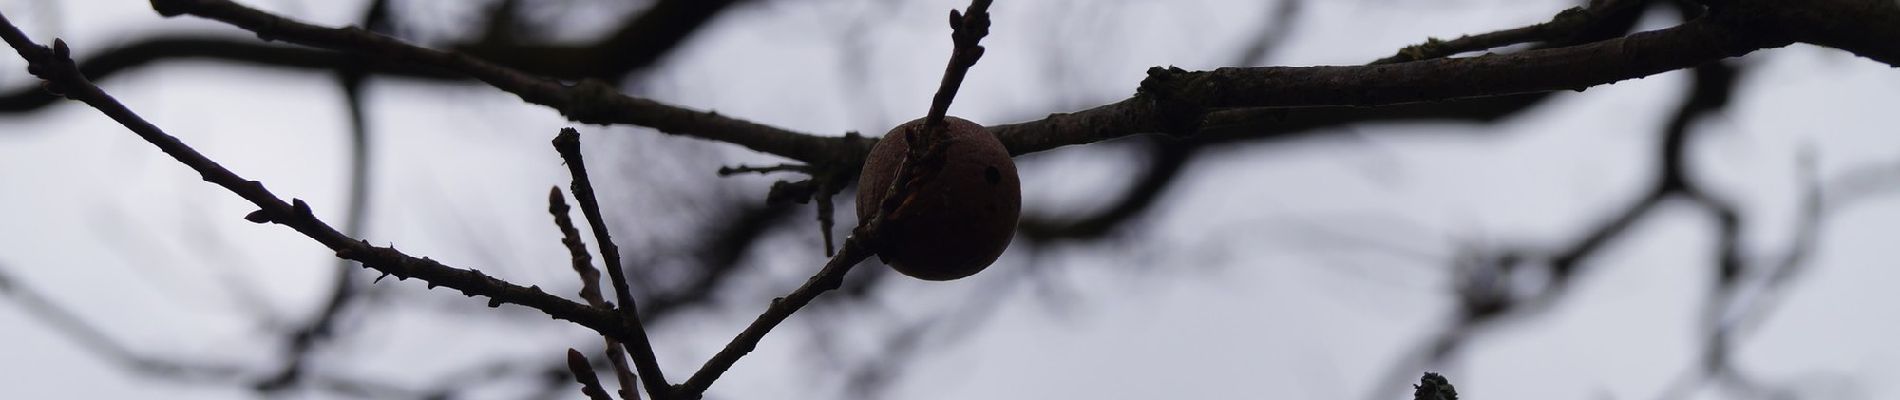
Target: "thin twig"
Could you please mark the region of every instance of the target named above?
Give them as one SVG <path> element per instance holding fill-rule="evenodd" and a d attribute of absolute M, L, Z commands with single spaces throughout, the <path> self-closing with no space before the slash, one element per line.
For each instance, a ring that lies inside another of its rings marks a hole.
<path fill-rule="evenodd" d="M 739 165 L 735 167 L 722 167 L 716 172 L 721 176 L 728 176 L 746 173 L 751 173 L 766 174 L 778 172 L 794 172 L 809 173 L 814 169 L 810 166 L 805 164 L 793 163 L 784 163 L 776 165 L 762 166 Z"/>
<path fill-rule="evenodd" d="M 815 178 L 818 184 L 818 190 L 814 195 L 817 204 L 815 205 L 816 217 L 820 224 L 820 228 L 826 257 L 835 256 L 833 234 L 835 207 L 833 200 L 834 196 L 841 191 L 844 185 L 837 182 L 839 180 L 835 175 L 822 178 Z"/>
<path fill-rule="evenodd" d="M 562 235 L 562 242 L 569 251 L 573 269 L 579 276 L 582 286 L 580 296 L 596 308 L 607 309 L 612 307 L 603 297 L 599 289 L 600 271 L 592 266 L 591 259 L 578 230 L 568 216 L 570 209 L 558 187 L 552 187 L 549 196 L 549 211 Z M 620 389 L 620 398 L 632 400 L 638 399 L 638 389 L 635 375 L 628 365 L 626 354 L 620 342 L 610 337 L 603 336 L 606 354 L 615 370 Z"/>
<path fill-rule="evenodd" d="M 1579 31 L 1595 24 L 1596 20 L 1624 8 L 1639 5 L 1645 2 L 1622 0 L 1594 1 L 1587 7 L 1574 7 L 1561 12 L 1548 21 L 1532 25 L 1472 35 L 1464 35 L 1451 40 L 1428 39 L 1425 43 L 1405 47 L 1393 55 L 1374 61 L 1372 65 L 1389 64 L 1447 57 L 1458 54 L 1526 43 L 1555 41 L 1575 34 Z"/>
<path fill-rule="evenodd" d="M 966 14 L 953 9 L 949 15 L 949 23 L 953 31 L 953 52 L 928 114 L 925 125 L 930 126 L 938 126 L 943 124 L 943 120 L 968 71 L 984 54 L 985 50 L 979 43 L 982 38 L 986 36 L 991 22 L 987 10 L 990 5 L 991 0 L 973 0 Z"/>
<path fill-rule="evenodd" d="M 638 309 L 624 274 L 618 247 L 614 242 L 604 220 L 593 188 L 584 164 L 584 158 L 580 149 L 578 131 L 572 128 L 564 128 L 551 143 L 565 161 L 573 179 L 571 189 L 599 245 L 604 267 L 607 271 L 618 302 L 618 309 L 625 322 L 631 325 L 630 332 L 633 341 L 629 342 L 634 364 L 640 375 L 645 377 L 646 387 L 649 395 L 658 400 L 672 399 L 667 393 L 670 387 L 661 370 L 638 313 Z"/>
<path fill-rule="evenodd" d="M 582 392 L 592 400 L 613 400 L 604 389 L 589 361 L 582 353 L 577 350 L 570 348 L 567 353 L 567 360 L 569 368 L 578 383 L 582 384 Z"/>
<path fill-rule="evenodd" d="M 967 13 L 950 10 L 949 21 L 952 30 L 953 51 L 944 76 L 923 124 L 902 132 L 908 145 L 904 157 L 899 163 L 899 172 L 891 187 L 887 189 L 874 222 L 882 223 L 884 219 L 901 220 L 906 216 L 904 206 L 911 203 L 911 199 L 903 193 L 916 193 L 935 178 L 946 161 L 948 145 L 948 128 L 944 118 L 959 89 L 964 77 L 985 52 L 979 41 L 987 35 L 990 22 L 987 10 L 991 0 L 972 0 Z M 874 244 L 874 249 L 882 249 L 882 241 Z"/>
<path fill-rule="evenodd" d="M 873 253 L 863 242 L 864 235 L 855 234 L 846 238 L 838 254 L 832 257 L 822 269 L 790 294 L 774 299 L 766 310 L 710 359 L 677 390 L 680 399 L 698 399 L 706 389 L 735 363 L 755 348 L 767 333 L 824 292 L 838 288 L 847 272 L 857 264 L 869 258 Z"/>
<path fill-rule="evenodd" d="M 759 151 L 808 162 L 816 162 L 848 150 L 839 147 L 857 144 L 834 137 L 822 137 L 728 117 L 715 112 L 693 110 L 621 93 L 608 83 L 590 79 L 571 85 L 458 53 L 418 47 L 387 36 L 356 28 L 325 28 L 251 8 L 226 0 L 152 0 L 153 8 L 165 17 L 188 14 L 223 22 L 248 30 L 267 40 L 280 40 L 308 46 L 359 53 L 396 64 L 410 63 L 453 71 L 485 82 L 497 88 L 520 96 L 524 101 L 556 109 L 572 121 L 593 124 L 630 124 L 651 127 L 663 132 L 737 144 Z"/>

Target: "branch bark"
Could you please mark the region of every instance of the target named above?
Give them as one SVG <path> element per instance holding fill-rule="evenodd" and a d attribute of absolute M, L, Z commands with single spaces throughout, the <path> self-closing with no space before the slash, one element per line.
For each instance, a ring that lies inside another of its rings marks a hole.
<path fill-rule="evenodd" d="M 1228 68 L 1205 71 L 1154 68 L 1132 98 L 1082 111 L 1054 114 L 1041 120 L 990 127 L 1015 156 L 1143 133 L 1194 135 L 1217 113 L 1248 108 L 1284 109 L 1288 113 L 1344 107 L 1363 107 L 1468 99 L 1587 88 L 1694 66 L 1800 41 L 1834 47 L 1890 64 L 1900 65 L 1900 4 L 1884 0 L 1821 0 L 1797 3 L 1762 0 L 1744 0 L 1708 16 L 1671 28 L 1575 46 L 1469 58 L 1427 60 L 1368 66 Z M 154 9 L 167 16 L 189 14 L 220 21 L 257 33 L 260 37 L 331 49 L 367 53 L 395 61 L 419 63 L 472 76 L 533 103 L 553 107 L 577 123 L 646 125 L 664 132 L 741 145 L 754 150 L 814 164 L 857 165 L 871 143 L 807 134 L 625 95 L 596 80 L 569 85 L 458 54 L 422 48 L 361 30 L 321 28 L 222 0 L 153 0 Z"/>
<path fill-rule="evenodd" d="M 282 17 L 225 0 L 153 0 L 152 4 L 159 13 L 167 17 L 188 14 L 223 22 L 252 31 L 265 40 L 280 40 L 308 46 L 361 53 L 390 62 L 413 63 L 464 74 L 521 97 L 524 101 L 556 109 L 572 121 L 591 124 L 629 124 L 649 127 L 668 133 L 737 144 L 762 152 L 808 162 L 829 161 L 837 154 L 863 154 L 869 145 L 833 137 L 822 137 L 724 116 L 715 112 L 695 110 L 623 94 L 604 82 L 591 79 L 572 84 L 534 75 L 462 54 L 419 47 L 385 36 L 357 28 L 325 28 Z"/>

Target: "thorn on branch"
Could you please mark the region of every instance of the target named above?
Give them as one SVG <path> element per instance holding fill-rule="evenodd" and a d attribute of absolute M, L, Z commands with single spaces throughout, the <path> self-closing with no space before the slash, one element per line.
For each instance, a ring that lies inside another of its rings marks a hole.
<path fill-rule="evenodd" d="M 292 210 L 295 217 L 306 220 L 310 219 L 314 219 L 314 214 L 310 206 L 304 201 L 297 198 L 292 198 Z"/>
<path fill-rule="evenodd" d="M 244 218 L 248 221 L 258 224 L 264 224 L 272 222 L 273 218 L 269 214 L 268 210 L 260 209 L 247 214 Z"/>

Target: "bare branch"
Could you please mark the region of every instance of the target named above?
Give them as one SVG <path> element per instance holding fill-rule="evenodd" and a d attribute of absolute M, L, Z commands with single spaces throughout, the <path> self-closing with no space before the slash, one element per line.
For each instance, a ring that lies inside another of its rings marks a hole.
<path fill-rule="evenodd" d="M 613 400 L 603 388 L 595 372 L 592 368 L 589 361 L 582 353 L 577 350 L 570 348 L 567 353 L 567 363 L 577 382 L 582 385 L 582 392 L 592 400 Z"/>
<path fill-rule="evenodd" d="M 1042 120 L 990 127 L 1015 155 L 1143 133 L 1197 134 L 1210 113 L 1233 108 L 1285 108 L 1294 113 L 1317 108 L 1377 106 L 1589 88 L 1677 69 L 1800 41 L 1840 47 L 1893 65 L 1900 62 L 1900 30 L 1900 16 L 1900 7 L 1884 0 L 1824 0 L 1800 3 L 1746 0 L 1731 10 L 1671 28 L 1576 46 L 1461 59 L 1436 59 L 1387 65 L 1314 67 L 1232 68 L 1196 72 L 1155 68 L 1134 98 L 1077 112 L 1052 115 Z M 470 75 L 533 103 L 553 107 L 579 123 L 647 125 L 665 132 L 737 144 L 751 149 L 811 163 L 840 162 L 848 164 L 862 157 L 870 143 L 815 136 L 623 95 L 600 82 L 584 81 L 576 85 L 562 84 L 461 55 L 421 48 L 359 30 L 320 28 L 221 0 L 154 0 L 154 7 L 165 15 L 192 14 L 232 24 L 266 37 L 312 46 L 373 54 L 395 61 L 414 62 Z M 1845 18 L 1855 23 L 1841 23 L 1828 18 Z"/>
<path fill-rule="evenodd" d="M 1756 21 L 1763 28 L 1781 30 L 1792 40 L 1844 50 L 1891 66 L 1900 67 L 1900 3 L 1893 0 L 1810 0 L 1799 2 L 1781 2 L 1770 0 L 1742 1 L 1733 13 L 1761 19 Z"/>
<path fill-rule="evenodd" d="M 728 176 L 747 173 L 768 174 L 778 172 L 791 172 L 810 173 L 812 169 L 810 165 L 793 163 L 784 163 L 776 165 L 760 166 L 741 165 L 734 167 L 721 167 L 716 173 L 721 176 Z"/>
<path fill-rule="evenodd" d="M 494 40 L 497 32 L 482 32 L 480 41 L 447 45 L 452 49 L 531 73 L 566 79 L 596 78 L 613 82 L 634 74 L 660 61 L 719 16 L 746 0 L 668 0 L 659 2 L 619 24 L 620 29 L 597 41 L 580 45 L 536 43 Z M 171 60 L 207 59 L 236 64 L 289 69 L 331 70 L 361 62 L 368 72 L 379 75 L 436 81 L 465 81 L 469 78 L 437 69 L 369 60 L 329 51 L 271 44 L 222 36 L 164 34 L 136 39 L 80 58 L 78 64 L 86 76 L 98 81 L 119 73 Z M 55 102 L 57 98 L 35 88 L 23 87 L 0 92 L 0 113 L 34 110 Z"/>
<path fill-rule="evenodd" d="M 549 194 L 549 211 L 562 235 L 562 243 L 569 250 L 571 263 L 582 284 L 581 297 L 597 308 L 607 309 L 612 307 L 604 299 L 599 289 L 599 270 L 591 266 L 591 259 L 578 230 L 572 222 L 568 215 L 570 208 L 564 199 L 558 187 L 553 187 Z M 605 348 L 609 363 L 613 366 L 621 388 L 620 394 L 623 399 L 637 399 L 637 382 L 634 374 L 627 364 L 626 354 L 620 342 L 610 337 L 604 337 Z"/>
<path fill-rule="evenodd" d="M 981 58 L 985 50 L 978 42 L 988 34 L 988 29 L 991 24 L 987 10 L 991 2 L 987 0 L 973 0 L 966 14 L 952 9 L 949 15 L 949 23 L 953 31 L 953 53 L 949 61 L 938 90 L 933 98 L 932 105 L 926 117 L 926 126 L 940 126 L 969 69 Z"/>
<path fill-rule="evenodd" d="M 855 144 L 838 138 L 816 136 L 723 116 L 715 112 L 693 110 L 620 93 L 607 83 L 592 79 L 569 84 L 533 75 L 466 55 L 414 46 L 392 38 L 357 28 L 323 28 L 223 0 L 153 0 L 154 8 L 166 16 L 189 14 L 220 21 L 252 31 L 267 40 L 281 40 L 309 46 L 362 53 L 387 61 L 414 63 L 464 74 L 519 96 L 525 101 L 554 108 L 574 122 L 594 124 L 630 124 L 651 127 L 663 132 L 737 144 L 759 151 L 807 162 L 823 161 L 836 154 L 853 154 L 855 150 L 841 147 Z"/>
<path fill-rule="evenodd" d="M 674 398 L 669 394 L 670 386 L 660 368 L 638 313 L 638 308 L 626 279 L 618 247 L 614 242 L 604 220 L 579 147 L 579 132 L 572 128 L 564 128 L 552 143 L 566 163 L 573 179 L 571 189 L 598 242 L 604 265 L 607 270 L 619 304 L 618 310 L 626 323 L 630 324 L 630 333 L 633 361 L 641 376 L 645 376 L 646 388 L 654 399 L 662 400 Z"/>
<path fill-rule="evenodd" d="M 870 257 L 873 253 L 863 242 L 868 235 L 863 234 L 873 229 L 861 224 L 858 233 L 847 237 L 837 255 L 833 256 L 822 269 L 798 288 L 786 296 L 774 299 L 766 310 L 710 359 L 677 390 L 680 399 L 695 399 L 700 397 L 706 389 L 735 363 L 755 348 L 767 333 L 824 292 L 838 288 L 851 268 Z"/>
<path fill-rule="evenodd" d="M 1447 57 L 1458 54 L 1532 42 L 1561 40 L 1597 23 L 1598 20 L 1626 8 L 1643 5 L 1644 1 L 1620 0 L 1592 1 L 1588 7 L 1576 7 L 1562 11 L 1547 22 L 1521 27 L 1473 35 L 1466 35 L 1450 40 L 1429 39 L 1426 43 L 1405 47 L 1392 56 L 1376 60 L 1370 64 L 1388 64 Z"/>

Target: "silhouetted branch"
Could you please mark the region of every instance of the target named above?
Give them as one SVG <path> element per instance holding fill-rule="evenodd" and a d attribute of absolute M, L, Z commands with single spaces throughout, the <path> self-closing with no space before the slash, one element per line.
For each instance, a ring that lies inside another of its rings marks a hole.
<path fill-rule="evenodd" d="M 678 388 L 676 393 L 683 399 L 697 399 L 715 381 L 735 363 L 754 349 L 760 340 L 779 324 L 824 292 L 838 288 L 850 269 L 874 254 L 863 242 L 864 238 L 874 235 L 874 228 L 869 225 L 861 225 L 856 233 L 846 238 L 838 254 L 832 257 L 820 271 L 791 293 L 783 297 L 775 298 L 767 309 L 711 358 L 694 374 Z"/>
<path fill-rule="evenodd" d="M 645 379 L 645 386 L 650 396 L 657 400 L 672 399 L 668 382 L 658 364 L 647 335 L 625 275 L 618 246 L 614 242 L 604 220 L 584 163 L 584 158 L 579 146 L 579 132 L 572 128 L 564 128 L 552 143 L 565 162 L 572 176 L 573 182 L 570 188 L 590 226 L 599 246 L 604 266 L 608 272 L 623 319 L 629 326 L 631 351 L 635 367 Z"/>
<path fill-rule="evenodd" d="M 657 290 L 644 298 L 640 304 L 643 323 L 656 324 L 710 300 L 727 284 L 744 275 L 736 273 L 744 264 L 740 262 L 751 247 L 790 215 L 790 207 L 765 205 L 747 201 L 718 208 L 730 211 L 700 226 L 700 230 L 684 233 L 680 236 L 701 238 L 685 252 L 688 265 L 678 269 L 688 275 L 683 283 L 672 285 L 670 290 Z M 444 392 L 464 382 L 482 381 L 505 370 L 512 370 L 521 363 L 530 362 L 544 365 L 526 368 L 544 375 L 567 370 L 565 362 L 550 362 L 537 359 L 532 361 L 504 360 L 491 365 L 476 368 L 438 384 Z M 564 394 L 568 391 L 567 381 L 548 381 L 543 393 Z M 860 281 L 847 281 L 841 289 L 850 289 L 851 283 Z M 646 269 L 633 269 L 633 271 L 654 272 Z"/>
<path fill-rule="evenodd" d="M 1739 248 L 1740 217 L 1734 206 L 1692 184 L 1683 163 L 1689 121 L 1724 104 L 1728 88 L 1714 101 L 1702 93 L 1704 73 L 1719 73 L 1727 67 L 1711 62 L 1797 41 L 1824 43 L 1891 64 L 1900 59 L 1893 31 L 1900 6 L 1867 0 L 1816 0 L 1813 6 L 1737 0 L 1710 16 L 1667 29 L 1583 45 L 1475 58 L 1435 59 L 1369 67 L 1236 68 L 1197 72 L 1155 68 L 1133 99 L 1076 113 L 1054 115 L 1042 121 L 992 127 L 1015 155 L 1141 133 L 1200 134 L 1243 112 L 1322 114 L 1368 106 L 1404 110 L 1423 102 L 1503 100 L 1505 96 L 1584 88 L 1698 65 L 1698 87 L 1664 133 L 1660 179 L 1630 206 L 1557 252 L 1510 252 L 1489 261 L 1498 275 L 1508 275 L 1526 259 L 1550 268 L 1552 289 L 1529 297 L 1473 289 L 1451 334 L 1466 334 L 1481 323 L 1554 298 L 1582 264 L 1667 199 L 1684 199 L 1715 214 L 1721 234 L 1718 272 L 1727 286 L 1743 269 Z M 552 106 L 577 122 L 645 124 L 669 132 L 738 144 L 834 170 L 861 157 L 868 142 L 819 137 L 625 96 L 598 80 L 568 85 L 452 53 L 424 49 L 361 30 L 320 28 L 284 19 L 223 0 L 154 0 L 154 7 L 167 16 L 188 13 L 222 21 L 253 31 L 266 38 L 359 52 L 363 58 L 415 63 L 469 74 L 535 103 Z M 7 39 L 54 91 L 96 107 L 205 177 L 260 206 L 247 220 L 284 224 L 365 266 L 401 278 L 414 277 L 489 298 L 491 307 L 512 301 L 594 329 L 611 338 L 638 337 L 652 365 L 647 388 L 661 399 L 665 387 L 637 315 L 623 317 L 516 285 L 363 242 L 316 219 L 302 200 L 282 201 L 257 182 L 244 180 L 143 120 L 86 80 L 61 41 L 48 48 L 34 44 L 1 16 Z M 859 227 L 819 274 L 773 305 L 679 388 L 686 397 L 696 397 L 771 330 L 821 293 L 838 287 L 846 271 L 876 250 L 879 218 L 872 218 Z M 576 194 L 600 238 L 623 310 L 637 310 L 590 191 L 583 197 L 584 173 L 576 173 Z M 960 38 L 930 116 L 941 119 L 969 64 L 981 56 L 981 47 Z M 961 36 L 987 1 L 973 1 L 971 17 L 951 16 Z M 1552 34 L 1517 32 L 1471 42 L 1519 41 Z M 826 193 L 819 212 L 825 224 L 832 185 L 815 178 L 816 192 Z M 1458 346 L 1455 338 L 1435 343 L 1432 354 L 1443 355 Z M 1850 18 L 1856 23 L 1878 22 L 1874 26 L 1836 27 L 1834 18 Z M 871 189 L 901 193 L 903 184 Z M 894 210 L 888 195 L 879 215 Z M 1140 197 L 1129 197 L 1136 211 L 1144 207 Z M 569 166 L 580 169 L 577 146 Z M 911 176 L 913 167 L 907 160 L 901 176 Z M 911 156 L 930 154 L 918 144 Z"/>
<path fill-rule="evenodd" d="M 1359 66 L 1227 68 L 1194 72 L 1177 69 L 1153 68 L 1135 98 L 1074 113 L 1054 114 L 1040 121 L 990 127 L 1016 155 L 1072 144 L 1090 143 L 1136 133 L 1161 132 L 1184 136 L 1200 133 L 1203 127 L 1227 125 L 1218 112 L 1234 108 L 1277 108 L 1282 116 L 1340 107 L 1392 106 L 1413 103 L 1581 89 L 1705 63 L 1777 44 L 1765 38 L 1739 33 L 1726 24 L 1697 19 L 1672 28 L 1574 46 L 1472 58 L 1424 60 L 1399 64 Z"/>
<path fill-rule="evenodd" d="M 612 307 L 603 297 L 599 288 L 599 270 L 591 266 L 591 259 L 578 230 L 568 216 L 570 209 L 557 186 L 549 192 L 549 211 L 562 235 L 562 244 L 569 250 L 571 263 L 582 284 L 580 292 L 581 297 L 594 307 L 605 309 Z M 636 399 L 638 391 L 636 378 L 627 364 L 627 359 L 622 344 L 610 337 L 604 337 L 605 348 L 609 363 L 613 366 L 620 385 L 620 396 L 624 399 Z"/>
<path fill-rule="evenodd" d="M 1577 276 L 1614 241 L 1624 237 L 1643 218 L 1670 200 L 1684 200 L 1709 212 L 1716 218 L 1718 241 L 1717 268 L 1720 274 L 1730 274 L 1740 266 L 1739 215 L 1728 202 L 1716 198 L 1694 181 L 1687 158 L 1693 122 L 1727 106 L 1738 73 L 1735 67 L 1721 62 L 1694 68 L 1695 78 L 1683 102 L 1659 133 L 1658 168 L 1649 188 L 1635 201 L 1586 231 L 1577 239 L 1550 252 L 1527 249 L 1512 249 L 1466 261 L 1456 294 L 1460 300 L 1458 312 L 1442 330 L 1420 344 L 1412 360 L 1395 364 L 1387 376 L 1394 378 L 1407 376 L 1420 365 L 1437 363 L 1460 349 L 1472 336 L 1506 318 L 1545 309 L 1566 294 Z M 1539 291 L 1524 293 L 1513 289 L 1514 275 L 1526 273 L 1523 268 L 1546 268 Z"/>
<path fill-rule="evenodd" d="M 1372 64 L 1388 64 L 1447 57 L 1465 52 L 1478 51 L 1525 43 L 1558 40 L 1575 35 L 1605 17 L 1619 12 L 1626 8 L 1639 6 L 1647 2 L 1636 0 L 1596 0 L 1586 7 L 1576 7 L 1565 10 L 1544 23 L 1473 35 L 1466 35 L 1450 40 L 1428 39 L 1426 43 L 1405 47 L 1392 56 L 1376 60 Z"/>
<path fill-rule="evenodd" d="M 567 353 L 567 363 L 574 376 L 576 381 L 582 385 L 582 392 L 592 400 L 613 400 L 603 388 L 588 360 L 582 353 L 574 349 L 570 348 Z"/>
<path fill-rule="evenodd" d="M 331 51 L 265 43 L 245 38 L 177 36 L 143 39 L 88 55 L 78 62 L 82 74 L 93 80 L 102 81 L 128 71 L 164 61 L 217 60 L 234 64 L 289 69 L 332 70 L 359 62 L 358 57 Z M 36 87 L 26 86 L 0 91 L 0 112 L 19 112 L 36 110 L 60 99 Z M 425 68 L 403 63 L 392 63 L 373 60 L 361 60 L 369 70 L 381 75 L 438 81 L 460 80 L 467 79 L 435 68 Z"/>
<path fill-rule="evenodd" d="M 1740 1 L 1733 7 L 1740 18 L 1760 18 L 1746 22 L 1763 24 L 1768 29 L 1781 30 L 1788 40 L 1845 50 L 1856 55 L 1900 68 L 1900 4 L 1892 0 L 1810 0 L 1799 2 L 1782 2 L 1771 0 Z"/>
<path fill-rule="evenodd" d="M 1163 196 L 1199 148 L 1244 140 L 1274 139 L 1321 128 L 1358 123 L 1436 121 L 1491 122 L 1531 108 L 1549 97 L 1551 93 L 1532 93 L 1517 95 L 1372 107 L 1337 107 L 1297 110 L 1253 108 L 1209 113 L 1201 132 L 1180 140 L 1149 140 L 1140 142 L 1150 161 L 1120 198 L 1096 214 L 1072 219 L 1063 219 L 1025 215 L 1018 227 L 1024 238 L 1035 241 L 1099 238 L 1143 213 Z M 1569 46 L 1623 35 L 1641 14 L 1640 7 L 1604 7 L 1584 24 L 1566 28 L 1568 34 L 1543 44 L 1544 48 Z M 1255 42 L 1239 55 L 1237 65 L 1260 64 L 1277 49 L 1298 11 L 1300 0 L 1281 0 L 1273 11 L 1273 21 L 1265 25 Z"/>
<path fill-rule="evenodd" d="M 1014 155 L 1150 132 L 1186 135 L 1198 133 L 1208 113 L 1228 108 L 1269 107 L 1273 108 L 1360 107 L 1581 89 L 1693 66 L 1803 39 L 1824 40 L 1880 61 L 1896 41 L 1872 43 L 1843 39 L 1842 28 L 1794 26 L 1801 23 L 1822 24 L 1821 16 L 1834 16 L 1859 23 L 1879 23 L 1900 14 L 1900 7 L 1881 0 L 1831 0 L 1802 3 L 1768 2 L 1764 0 L 1665 29 L 1575 46 L 1463 59 L 1437 59 L 1375 66 L 1228 68 L 1199 72 L 1154 68 L 1135 98 L 1074 113 L 1055 114 L 1043 120 L 991 127 Z M 417 47 L 359 30 L 320 28 L 221 0 L 154 0 L 154 7 L 163 15 L 191 14 L 222 21 L 271 38 L 320 47 L 371 53 L 378 56 L 456 70 L 521 96 L 528 102 L 550 106 L 577 122 L 606 124 L 625 123 L 652 127 L 667 132 L 732 143 L 800 161 L 821 162 L 843 157 L 861 157 L 863 151 L 837 138 L 813 136 L 622 95 L 601 83 L 588 80 L 572 87 L 464 56 Z M 1880 34 L 1895 34 L 1897 23 L 1856 28 Z M 1762 23 L 1782 29 L 1759 29 Z"/>
<path fill-rule="evenodd" d="M 601 40 L 576 45 L 514 42 L 497 40 L 493 32 L 482 32 L 480 41 L 448 45 L 454 50 L 532 73 L 565 79 L 597 79 L 616 81 L 654 65 L 717 17 L 745 0 L 668 0 L 659 2 L 618 25 L 619 29 Z M 124 72 L 163 62 L 200 59 L 284 69 L 332 70 L 361 62 L 367 74 L 439 81 L 463 81 L 469 78 L 437 69 L 361 58 L 324 50 L 268 44 L 244 38 L 160 34 L 133 40 L 126 45 L 103 49 L 79 59 L 78 64 L 84 75 L 98 82 Z M 33 86 L 0 91 L 0 112 L 34 111 L 58 99 Z M 388 32 L 364 23 L 376 32 Z"/>
<path fill-rule="evenodd" d="M 451 70 L 467 75 L 519 96 L 525 101 L 554 108 L 573 121 L 592 124 L 630 124 L 650 127 L 665 132 L 737 144 L 759 151 L 807 162 L 824 161 L 837 154 L 849 154 L 858 150 L 841 148 L 852 143 L 836 138 L 821 137 L 731 118 L 712 112 L 692 110 L 623 94 L 600 80 L 584 80 L 576 84 L 567 84 L 461 54 L 419 47 L 382 35 L 356 28 L 324 28 L 282 17 L 225 0 L 155 0 L 152 5 L 163 16 L 189 14 L 220 21 L 255 32 L 262 38 L 286 41 L 309 46 L 360 53 L 388 61 L 412 63 Z"/>
<path fill-rule="evenodd" d="M 342 88 L 349 122 L 349 181 L 343 233 L 353 237 L 361 237 L 369 210 L 371 167 L 371 143 L 364 99 L 363 86 L 371 61 L 355 56 L 345 56 L 347 62 L 337 68 L 336 73 L 338 84 Z M 316 346 L 334 335 L 333 330 L 344 309 L 357 297 L 358 289 L 353 276 L 360 267 L 350 260 L 336 258 L 330 292 L 320 310 L 309 321 L 289 334 L 287 349 L 288 356 L 280 373 L 253 385 L 260 390 L 268 392 L 288 388 L 300 380 L 311 352 Z M 367 8 L 362 24 L 372 30 L 387 30 L 390 21 L 388 0 L 375 0 Z"/>
<path fill-rule="evenodd" d="M 722 176 L 727 176 L 748 173 L 768 174 L 778 172 L 809 172 L 813 167 L 804 164 L 786 163 L 781 164 L 766 166 L 755 166 L 741 165 L 734 167 L 722 167 L 716 172 Z"/>
<path fill-rule="evenodd" d="M 987 0 L 974 0 L 968 8 L 967 14 L 954 9 L 949 12 L 949 23 L 953 31 L 953 51 L 926 118 L 925 126 L 940 126 L 969 69 L 979 61 L 986 50 L 978 43 L 987 35 L 991 23 L 987 11 L 991 2 Z"/>

